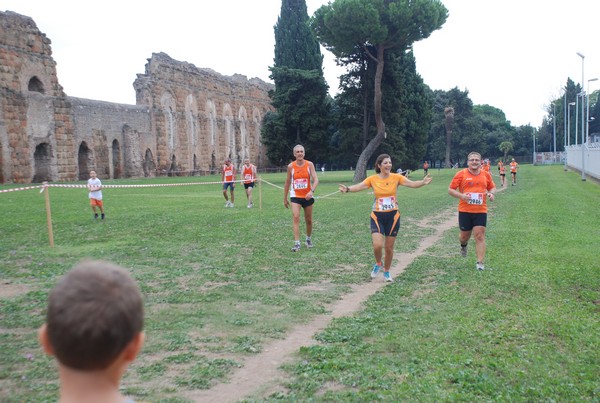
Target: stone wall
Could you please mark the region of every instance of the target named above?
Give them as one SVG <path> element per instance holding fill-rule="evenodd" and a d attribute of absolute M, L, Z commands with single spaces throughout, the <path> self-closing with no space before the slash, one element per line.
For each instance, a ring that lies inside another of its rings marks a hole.
<path fill-rule="evenodd" d="M 37 27 L 31 18 L 8 11 L 0 14 L 0 182 L 67 181 L 87 179 L 89 170 L 96 170 L 100 178 L 112 178 L 150 176 L 160 173 L 179 175 L 201 174 L 218 170 L 223 160 L 228 156 L 239 166 L 246 156 L 261 168 L 268 163 L 259 140 L 263 116 L 272 109 L 268 95 L 273 86 L 258 79 L 248 79 L 243 75 L 224 76 L 210 69 L 198 68 L 189 63 L 174 60 L 164 53 L 154 53 L 148 61 L 144 74 L 138 74 L 135 80 L 136 106 L 69 97 L 65 94 L 57 79 L 56 64 L 51 55 L 51 42 Z"/>

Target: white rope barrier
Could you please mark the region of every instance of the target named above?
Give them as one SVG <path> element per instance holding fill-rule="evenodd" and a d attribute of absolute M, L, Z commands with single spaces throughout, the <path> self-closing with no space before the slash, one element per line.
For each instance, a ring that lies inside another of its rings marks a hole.
<path fill-rule="evenodd" d="M 263 179 L 260 179 L 267 184 L 271 185 L 272 186 L 280 189 L 283 190 L 284 188 L 278 185 L 276 185 L 270 182 Z"/>
<path fill-rule="evenodd" d="M 19 191 L 35 189 L 44 188 L 44 186 L 43 185 L 39 185 L 37 186 L 33 186 L 16 188 L 6 189 L 2 189 L 1 188 L 0 193 L 5 193 Z"/>
<path fill-rule="evenodd" d="M 225 182 L 219 181 L 214 181 L 212 182 L 193 182 L 183 183 L 161 184 L 141 184 L 119 185 L 102 184 L 102 188 L 135 188 L 158 187 L 184 186 L 199 185 L 212 185 L 219 184 L 221 185 Z M 1 189 L 0 193 L 4 193 L 27 190 L 45 188 L 45 187 L 66 188 L 87 188 L 87 184 L 52 184 L 48 183 L 48 184 L 33 186 L 5 189 Z M 245 178 L 240 180 L 232 181 L 242 183 L 246 182 Z M 259 178 L 254 180 L 257 182 L 262 179 Z"/>
<path fill-rule="evenodd" d="M 166 183 L 152 184 L 139 184 L 119 185 L 103 184 L 102 189 L 135 188 L 169 187 L 178 186 L 209 185 L 221 185 L 225 182 L 219 181 L 213 181 L 211 182 L 196 182 L 176 183 L 164 184 Z M 55 184 L 49 183 L 47 184 L 0 190 L 0 193 L 5 193 L 35 189 L 42 189 L 41 193 L 46 187 L 61 188 L 73 188 L 86 189 L 88 184 Z M 261 181 L 276 188 L 283 190 L 284 188 L 261 178 L 255 178 L 254 183 Z M 339 193 L 339 190 L 322 196 L 315 196 L 315 199 L 323 199 Z M 239 179 L 231 182 L 246 183 L 246 179 Z"/>
<path fill-rule="evenodd" d="M 331 196 L 340 192 L 339 190 L 336 191 L 331 193 L 323 196 L 314 196 L 315 199 L 322 199 Z M 267 181 L 263 179 L 260 179 L 267 184 L 277 188 L 283 190 L 284 188 L 280 186 Z"/>

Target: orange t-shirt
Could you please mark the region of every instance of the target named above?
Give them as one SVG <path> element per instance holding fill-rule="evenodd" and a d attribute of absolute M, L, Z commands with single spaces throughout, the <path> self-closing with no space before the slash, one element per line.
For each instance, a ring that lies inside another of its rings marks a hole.
<path fill-rule="evenodd" d="M 387 178 L 383 179 L 378 174 L 367 177 L 362 183 L 373 189 L 375 197 L 372 209 L 374 211 L 391 211 L 398 210 L 398 205 L 396 196 L 397 188 L 406 181 L 406 177 L 402 175 L 394 173 L 391 173 Z"/>
<path fill-rule="evenodd" d="M 476 175 L 473 174 L 466 168 L 456 173 L 450 185 L 450 189 L 457 189 L 462 193 L 470 194 L 471 197 L 469 202 L 460 199 L 458 206 L 458 212 L 477 213 L 487 213 L 487 199 L 486 195 L 487 191 L 494 189 L 495 185 L 491 176 L 490 173 L 482 170 Z"/>
<path fill-rule="evenodd" d="M 516 162 L 511 162 L 510 165 L 510 169 L 511 173 L 516 173 L 517 171 L 518 163 Z"/>
<path fill-rule="evenodd" d="M 290 165 L 292 166 L 291 175 L 290 197 L 302 198 L 306 198 L 306 196 L 311 190 L 311 175 L 309 167 L 309 161 L 305 160 L 302 166 L 297 165 L 297 161 L 293 161 Z"/>
<path fill-rule="evenodd" d="M 253 167 L 252 163 L 248 168 L 244 163 L 243 168 L 243 175 L 244 183 L 246 184 L 253 183 L 255 180 L 253 172 Z"/>

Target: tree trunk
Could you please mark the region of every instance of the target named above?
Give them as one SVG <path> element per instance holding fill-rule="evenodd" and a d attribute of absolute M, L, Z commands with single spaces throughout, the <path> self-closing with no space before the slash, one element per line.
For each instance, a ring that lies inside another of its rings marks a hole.
<path fill-rule="evenodd" d="M 367 163 L 375 151 L 380 145 L 385 137 L 385 125 L 382 116 L 382 99 L 381 86 L 384 64 L 384 51 L 385 49 L 383 45 L 377 45 L 377 65 L 374 83 L 374 113 L 376 122 L 377 132 L 376 136 L 368 143 L 361 153 L 358 160 L 353 181 L 356 183 L 363 181 L 366 177 L 366 173 Z"/>
<path fill-rule="evenodd" d="M 445 160 L 446 167 L 451 167 L 450 157 L 451 149 L 452 134 L 454 122 L 454 111 L 453 107 L 449 106 L 444 109 L 445 120 L 446 138 L 446 149 Z"/>

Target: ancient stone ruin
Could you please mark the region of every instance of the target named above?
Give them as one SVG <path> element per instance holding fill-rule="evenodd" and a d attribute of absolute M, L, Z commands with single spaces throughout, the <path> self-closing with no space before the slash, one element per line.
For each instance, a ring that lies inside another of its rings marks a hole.
<path fill-rule="evenodd" d="M 189 63 L 174 60 L 164 53 L 154 53 L 146 65 L 144 74 L 138 74 L 133 84 L 136 92 L 136 105 L 111 103 L 67 96 L 58 81 L 55 62 L 52 57 L 51 42 L 30 17 L 8 11 L 0 13 L 0 183 L 11 182 L 19 183 L 86 180 L 90 170 L 95 170 L 100 178 L 138 177 L 160 175 L 199 175 L 216 172 L 225 158 L 229 157 L 238 167 L 247 156 L 261 169 L 268 164 L 260 139 L 262 119 L 272 109 L 268 93 L 274 86 L 256 78 L 248 79 L 243 75 L 224 76 L 210 69 L 199 68 Z"/>

